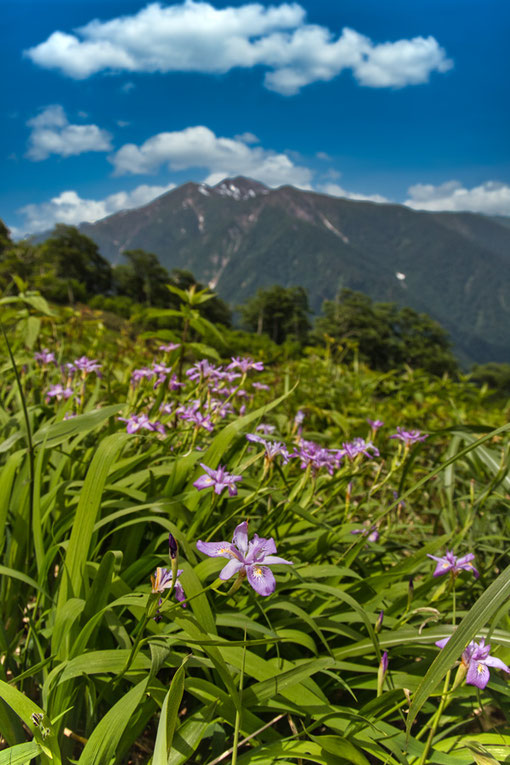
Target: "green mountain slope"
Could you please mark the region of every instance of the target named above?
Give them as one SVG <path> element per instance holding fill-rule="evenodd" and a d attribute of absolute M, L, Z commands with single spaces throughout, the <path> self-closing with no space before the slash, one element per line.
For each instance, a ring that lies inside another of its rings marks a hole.
<path fill-rule="evenodd" d="M 312 308 L 319 312 L 323 299 L 333 299 L 341 287 L 363 291 L 377 301 L 393 301 L 428 313 L 450 331 L 458 353 L 465 359 L 481 362 L 489 360 L 507 361 L 510 355 L 510 338 L 507 328 L 510 317 L 510 228 L 503 222 L 482 215 L 420 212 L 398 205 L 353 201 L 285 187 L 271 190 L 254 181 L 239 177 L 211 187 L 188 183 L 135 210 L 118 213 L 93 224 L 82 224 L 81 230 L 96 241 L 102 253 L 114 263 L 120 262 L 124 250 L 140 248 L 156 253 L 166 268 L 188 268 L 201 282 L 210 283 L 224 299 L 235 305 L 245 300 L 261 287 L 279 283 L 285 286 L 303 285 L 308 291 Z"/>

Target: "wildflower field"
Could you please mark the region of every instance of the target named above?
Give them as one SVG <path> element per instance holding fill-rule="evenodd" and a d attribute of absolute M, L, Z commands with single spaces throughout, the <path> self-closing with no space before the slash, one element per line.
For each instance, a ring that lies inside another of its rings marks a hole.
<path fill-rule="evenodd" d="M 196 310 L 208 293 L 173 289 L 182 306 L 172 312 L 176 327 L 135 336 L 106 329 L 98 315 L 52 309 L 35 293 L 3 300 L 0 472 L 0 735 L 0 763 L 202 765 L 287 763 L 421 765 L 510 763 L 510 618 L 508 409 L 466 380 L 434 377 L 414 369 L 381 374 L 356 363 L 344 365 L 315 348 L 296 360 L 273 362 L 254 352 L 234 357 L 221 354 L 221 332 Z"/>

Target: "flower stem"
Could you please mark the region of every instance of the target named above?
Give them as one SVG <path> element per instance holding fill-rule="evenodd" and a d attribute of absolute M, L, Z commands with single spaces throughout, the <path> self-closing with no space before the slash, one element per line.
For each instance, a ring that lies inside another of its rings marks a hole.
<path fill-rule="evenodd" d="M 451 671 L 448 671 L 446 675 L 442 694 L 438 709 L 432 719 L 430 731 L 425 744 L 424 750 L 418 762 L 418 765 L 426 765 L 427 760 L 432 744 L 435 735 L 443 712 L 449 700 L 448 688 L 450 679 Z"/>
<path fill-rule="evenodd" d="M 246 645 L 247 631 L 245 626 L 244 631 L 244 642 L 242 664 L 239 685 L 239 704 L 236 710 L 234 733 L 234 738 L 231 765 L 236 765 L 238 750 L 242 710 L 242 695 L 245 665 L 246 651 Z"/>

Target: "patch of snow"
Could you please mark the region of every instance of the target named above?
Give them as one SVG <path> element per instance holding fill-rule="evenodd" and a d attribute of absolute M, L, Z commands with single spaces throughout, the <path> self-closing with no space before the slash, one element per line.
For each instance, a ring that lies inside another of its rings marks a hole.
<path fill-rule="evenodd" d="M 198 224 L 199 230 L 201 233 L 204 229 L 204 217 L 203 215 L 199 213 L 197 217 L 198 217 Z"/>
<path fill-rule="evenodd" d="M 206 185 L 199 185 L 198 189 L 199 193 L 200 193 L 205 196 L 210 196 L 210 192 L 209 191 L 205 186 Z"/>
<path fill-rule="evenodd" d="M 329 221 L 325 216 L 321 215 L 321 218 L 325 226 L 336 235 L 341 238 L 344 243 L 348 244 L 350 239 L 346 236 Z"/>
<path fill-rule="evenodd" d="M 402 281 L 406 279 L 406 275 L 400 272 L 396 272 L 395 275 L 398 280 Z"/>
<path fill-rule="evenodd" d="M 224 182 L 214 188 L 214 190 L 218 195 L 230 197 L 236 201 L 246 200 L 257 196 L 257 192 L 252 187 L 243 193 L 235 184 Z M 258 193 L 265 194 L 269 192 L 266 190 L 262 190 Z"/>
<path fill-rule="evenodd" d="M 230 256 L 223 256 L 220 263 L 220 267 L 216 274 L 214 275 L 208 283 L 208 287 L 212 290 L 215 289 L 218 282 L 225 268 L 228 264 L 230 260 Z M 216 262 L 217 264 L 217 259 Z"/>

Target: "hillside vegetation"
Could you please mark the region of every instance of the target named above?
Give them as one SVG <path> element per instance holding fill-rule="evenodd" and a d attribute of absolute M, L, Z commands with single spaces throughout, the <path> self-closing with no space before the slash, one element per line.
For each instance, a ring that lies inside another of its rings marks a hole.
<path fill-rule="evenodd" d="M 135 333 L 130 322 L 84 307 L 50 304 L 33 289 L 1 298 L 3 384 L 0 395 L 0 656 L 0 763 L 147 765 L 258 765 L 313 762 L 322 765 L 465 765 L 507 762 L 510 749 L 510 618 L 508 407 L 465 380 L 405 367 L 375 371 L 337 339 L 286 359 L 282 346 L 252 333 L 249 355 L 220 348 L 236 335 L 204 315 L 212 295 L 194 285 L 183 289 L 170 281 L 175 308 L 151 308 L 153 321 L 172 319 L 172 324 Z"/>

